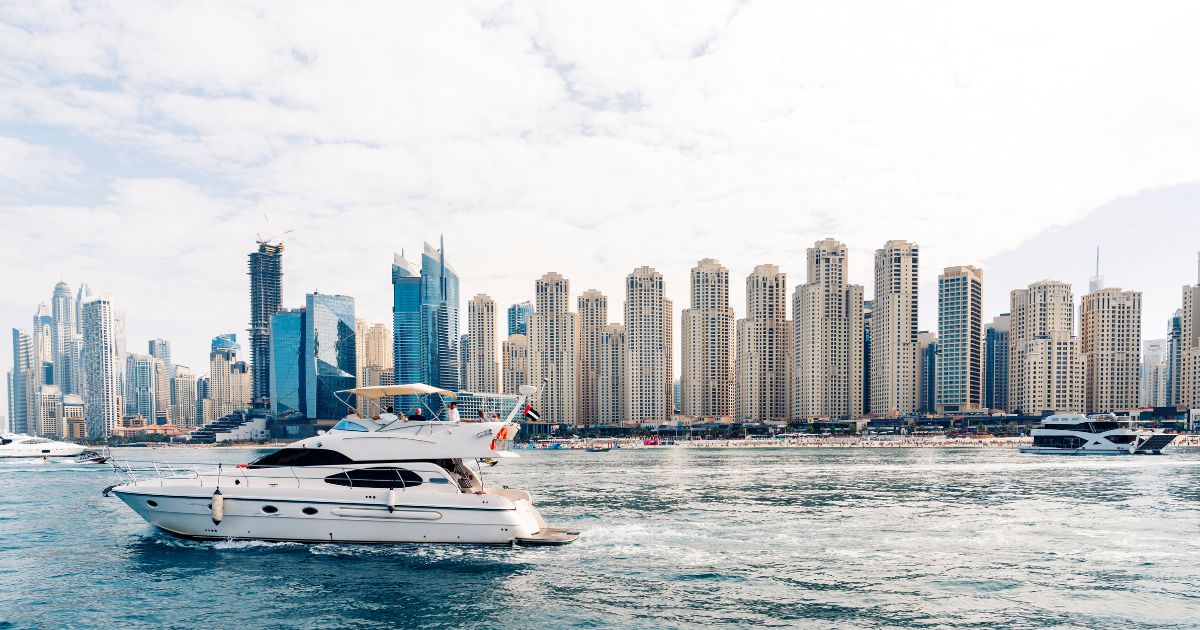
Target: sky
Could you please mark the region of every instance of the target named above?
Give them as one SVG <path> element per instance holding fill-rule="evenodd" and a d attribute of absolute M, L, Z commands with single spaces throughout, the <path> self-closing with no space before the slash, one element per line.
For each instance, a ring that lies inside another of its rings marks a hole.
<path fill-rule="evenodd" d="M 1144 291 L 1144 338 L 1162 337 L 1183 285 L 1197 282 L 1200 217 L 1200 38 L 1194 37 L 1200 6 L 1193 2 L 732 2 L 194 3 L 68 3 L 40 0 L 0 3 L 0 323 L 6 331 L 0 369 L 11 367 L 7 328 L 25 327 L 59 280 L 113 294 L 127 318 L 128 348 L 142 353 L 149 338 L 171 340 L 175 361 L 205 373 L 211 336 L 248 327 L 247 257 L 259 235 L 285 242 L 284 305 L 299 307 L 310 290 L 353 295 L 361 318 L 390 323 L 392 254 L 445 236 L 448 261 L 461 275 L 463 299 L 486 292 L 503 305 L 532 298 L 535 278 L 551 270 L 570 278 L 574 294 L 593 287 L 610 295 L 610 321 L 622 321 L 623 279 L 636 266 L 659 269 L 678 311 L 688 302 L 688 270 L 699 258 L 714 257 L 731 269 L 733 306 L 744 313 L 744 278 L 758 264 L 778 264 L 788 275 L 789 292 L 805 278 L 805 249 L 826 236 L 850 246 L 851 279 L 873 294 L 872 252 L 892 238 L 921 245 L 921 328 L 936 330 L 936 275 L 945 266 L 968 264 L 984 268 L 986 317 L 1007 311 L 1008 291 L 1045 277 L 1068 281 L 1082 295 L 1099 245 L 1107 284 Z"/>

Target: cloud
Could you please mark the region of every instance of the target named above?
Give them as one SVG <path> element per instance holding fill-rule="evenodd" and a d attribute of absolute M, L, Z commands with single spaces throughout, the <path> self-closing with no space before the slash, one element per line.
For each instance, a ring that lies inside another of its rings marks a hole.
<path fill-rule="evenodd" d="M 267 214 L 274 225 L 289 228 L 285 286 L 288 305 L 312 288 L 353 294 L 366 317 L 387 321 L 389 252 L 444 234 L 467 295 L 485 291 L 503 303 L 529 297 L 534 278 L 552 268 L 572 278 L 574 289 L 601 288 L 619 305 L 624 274 L 643 263 L 660 268 L 677 307 L 687 305 L 687 268 L 701 257 L 719 257 L 739 279 L 760 263 L 778 263 L 796 285 L 804 277 L 804 249 L 819 237 L 836 236 L 851 246 L 851 280 L 871 288 L 871 252 L 890 238 L 921 243 L 926 293 L 944 265 L 979 263 L 1081 217 L 1117 196 L 1200 179 L 1199 93 L 1187 78 L 1200 47 L 1192 31 L 1200 6 L 1182 2 L 1138 6 L 936 3 L 924 4 L 759 2 L 580 3 L 490 2 L 433 5 L 250 3 L 11 3 L 0 8 L 0 167 L 6 245 L 59 248 L 52 270 L 4 253 L 4 263 L 24 272 L 2 313 L 17 324 L 63 273 L 125 296 L 132 335 L 176 337 L 180 354 L 199 364 L 207 336 L 246 325 L 244 258 Z M 936 324 L 926 307 L 922 325 Z M 733 300 L 741 309 L 740 279 Z"/>

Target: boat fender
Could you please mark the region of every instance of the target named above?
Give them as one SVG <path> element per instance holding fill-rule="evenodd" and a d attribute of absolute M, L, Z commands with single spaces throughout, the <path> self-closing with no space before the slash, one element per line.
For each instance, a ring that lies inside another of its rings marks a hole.
<path fill-rule="evenodd" d="M 115 488 L 115 484 L 106 487 L 103 489 L 102 494 L 103 497 L 110 497 L 112 489 Z"/>
<path fill-rule="evenodd" d="M 224 498 L 219 488 L 217 488 L 212 497 L 211 505 L 212 507 L 212 514 L 211 519 L 215 525 L 219 525 L 222 521 L 224 516 L 223 502 Z"/>
<path fill-rule="evenodd" d="M 397 496 L 397 492 L 396 488 L 390 488 L 388 492 L 387 499 L 387 506 L 389 513 L 393 513 L 395 510 L 395 506 L 398 502 Z"/>

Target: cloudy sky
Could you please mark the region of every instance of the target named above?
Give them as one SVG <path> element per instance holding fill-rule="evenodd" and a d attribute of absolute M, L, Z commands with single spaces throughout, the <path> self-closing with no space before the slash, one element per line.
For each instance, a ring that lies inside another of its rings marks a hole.
<path fill-rule="evenodd" d="M 257 235 L 286 230 L 285 304 L 299 305 L 309 290 L 353 294 L 361 317 L 389 322 L 391 252 L 446 236 L 448 257 L 463 278 L 464 298 L 485 291 L 503 304 L 531 297 L 534 278 L 551 269 L 572 279 L 574 293 L 595 287 L 611 295 L 610 320 L 619 321 L 623 276 L 640 264 L 661 270 L 677 307 L 687 304 L 687 269 L 700 257 L 716 257 L 732 269 L 734 306 L 743 311 L 743 279 L 757 263 L 778 263 L 789 275 L 789 290 L 804 279 L 804 249 L 819 237 L 834 236 L 851 246 L 852 281 L 871 287 L 871 252 L 889 238 L 911 239 L 922 245 L 922 328 L 936 328 L 934 284 L 940 268 L 963 263 L 984 266 L 988 317 L 1006 310 L 1008 290 L 1047 277 L 1070 281 L 1081 294 L 1100 245 L 1109 284 L 1145 291 L 1145 337 L 1159 337 L 1185 283 L 1195 282 L 1200 216 L 1200 42 L 1196 2 L 748 2 L 464 3 L 68 3 L 40 0 L 0 5 L 0 324 L 25 328 L 58 279 L 113 294 L 127 314 L 129 349 L 141 351 L 151 336 L 170 339 L 177 362 L 205 371 L 209 338 L 227 330 L 244 331 L 248 317 L 245 258 Z M 0 369 L 12 365 L 6 342 Z"/>

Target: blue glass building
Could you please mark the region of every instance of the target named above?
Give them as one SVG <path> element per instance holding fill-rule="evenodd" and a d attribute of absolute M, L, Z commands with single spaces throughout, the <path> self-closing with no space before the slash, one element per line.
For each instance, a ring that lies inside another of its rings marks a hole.
<path fill-rule="evenodd" d="M 396 383 L 414 383 L 423 381 L 421 366 L 421 329 L 420 325 L 421 281 L 419 270 L 400 255 L 395 256 L 392 268 L 392 279 L 394 299 L 393 316 L 394 370 Z M 396 398 L 396 407 L 407 413 L 417 404 L 417 400 L 410 396 L 401 396 Z"/>
<path fill-rule="evenodd" d="M 422 370 L 425 383 L 455 392 L 459 389 L 459 335 L 460 325 L 459 302 L 459 277 L 445 262 L 444 241 L 437 250 L 426 244 L 422 255 L 421 278 L 421 314 Z"/>
<path fill-rule="evenodd" d="M 303 368 L 305 317 L 305 309 L 294 309 L 276 312 L 270 319 L 269 350 L 269 395 L 272 414 L 278 417 L 286 415 L 302 415 L 307 417 L 305 372 Z"/>
<path fill-rule="evenodd" d="M 348 403 L 338 399 L 336 392 L 355 387 L 356 377 L 355 309 L 353 298 L 348 296 L 319 294 L 306 295 L 306 308 L 303 325 L 305 410 L 307 417 L 314 419 L 336 419 L 346 415 Z"/>
<path fill-rule="evenodd" d="M 395 378 L 397 383 L 423 382 L 436 387 L 456 391 L 460 388 L 460 337 L 459 278 L 452 268 L 445 264 L 444 242 L 442 248 L 436 249 L 426 243 L 419 269 L 404 258 L 403 253 L 396 256 L 392 267 L 392 278 L 394 297 L 393 315 Z M 409 411 L 418 401 L 402 396 L 396 403 L 400 410 Z"/>
<path fill-rule="evenodd" d="M 531 302 L 527 301 L 511 305 L 507 310 L 507 321 L 508 337 L 517 334 L 527 335 L 528 316 L 533 313 L 533 306 Z"/>

